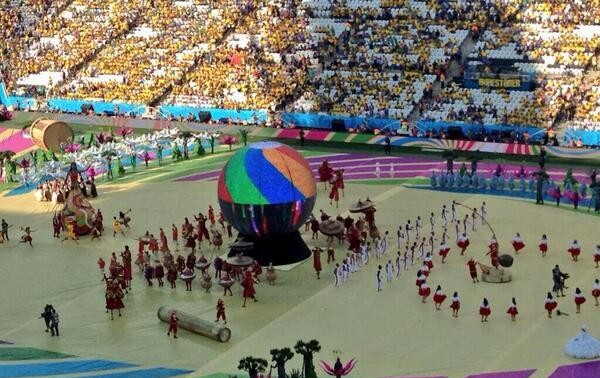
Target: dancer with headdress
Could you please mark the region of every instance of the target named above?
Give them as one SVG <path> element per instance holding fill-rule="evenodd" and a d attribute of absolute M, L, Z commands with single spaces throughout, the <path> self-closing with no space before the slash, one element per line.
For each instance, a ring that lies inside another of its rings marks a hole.
<path fill-rule="evenodd" d="M 506 313 L 510 315 L 512 321 L 514 321 L 516 320 L 516 316 L 518 313 L 517 305 L 516 303 L 516 299 L 513 297 L 510 304 L 508 309 Z"/>
<path fill-rule="evenodd" d="M 548 240 L 546 234 L 543 234 L 538 245 L 539 249 L 542 254 L 542 257 L 546 257 L 546 256 L 548 249 Z"/>
<path fill-rule="evenodd" d="M 544 307 L 548 314 L 549 319 L 550 318 L 552 317 L 552 313 L 556 308 L 558 305 L 557 301 L 554 298 L 550 292 L 548 292 L 544 303 Z"/>

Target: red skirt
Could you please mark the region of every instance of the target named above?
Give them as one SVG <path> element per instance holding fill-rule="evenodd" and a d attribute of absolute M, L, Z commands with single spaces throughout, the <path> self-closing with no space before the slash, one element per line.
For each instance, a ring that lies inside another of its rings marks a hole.
<path fill-rule="evenodd" d="M 593 290 L 592 291 L 592 295 L 597 298 L 598 297 L 600 297 L 600 289 L 595 289 Z"/>
<path fill-rule="evenodd" d="M 185 247 L 190 248 L 195 248 L 196 246 L 196 244 L 194 238 L 190 237 L 191 238 L 187 238 L 186 244 Z"/>
<path fill-rule="evenodd" d="M 450 250 L 450 248 L 444 248 L 439 250 L 439 255 L 443 257 L 446 257 L 448 254 Z"/>
<path fill-rule="evenodd" d="M 332 190 L 329 195 L 329 199 L 332 200 L 337 201 L 335 202 L 339 201 L 339 194 L 338 190 Z"/>
<path fill-rule="evenodd" d="M 469 246 L 470 242 L 469 240 L 463 240 L 465 241 L 461 241 L 457 242 L 457 246 L 461 248 L 461 249 L 465 249 Z"/>
<path fill-rule="evenodd" d="M 558 303 L 556 302 L 552 302 L 550 303 L 545 303 L 545 306 L 544 306 L 547 311 L 553 311 L 558 305 Z"/>
<path fill-rule="evenodd" d="M 518 311 L 516 307 L 511 307 L 507 310 L 507 314 L 513 315 L 517 315 L 518 313 Z"/>
<path fill-rule="evenodd" d="M 416 282 L 416 286 L 420 287 L 426 280 L 424 279 L 417 279 Z"/>
<path fill-rule="evenodd" d="M 450 306 L 453 310 L 459 310 L 460 308 L 460 304 L 459 300 L 457 303 L 457 301 L 453 301 Z"/>
<path fill-rule="evenodd" d="M 129 281 L 133 280 L 132 279 L 132 270 L 131 265 L 125 265 L 123 271 L 123 276 L 124 280 Z"/>
<path fill-rule="evenodd" d="M 576 305 L 580 305 L 584 303 L 585 303 L 586 299 L 585 297 L 575 297 L 575 303 Z"/>
<path fill-rule="evenodd" d="M 425 262 L 429 269 L 432 269 L 433 267 L 433 262 L 430 260 L 429 260 L 425 261 Z M 425 275 L 427 276 L 428 275 L 428 271 Z"/>
<path fill-rule="evenodd" d="M 245 284 L 244 286 L 243 295 L 244 298 L 251 298 L 255 296 L 255 292 L 256 293 L 254 288 L 253 285 L 249 285 Z"/>
<path fill-rule="evenodd" d="M 600 255 L 596 255 L 598 254 L 594 255 L 594 261 L 596 262 L 600 262 Z"/>
<path fill-rule="evenodd" d="M 106 300 L 106 309 L 110 310 L 121 309 L 125 307 L 123 301 L 119 298 L 112 298 Z"/>
<path fill-rule="evenodd" d="M 569 248 L 568 251 L 572 256 L 578 256 L 580 253 L 580 249 L 578 248 Z"/>
<path fill-rule="evenodd" d="M 428 297 L 429 296 L 431 292 L 431 288 L 429 287 L 424 288 L 420 287 L 419 290 L 419 296 L 426 297 Z"/>
<path fill-rule="evenodd" d="M 549 245 L 545 244 L 540 243 L 538 246 L 540 251 L 543 252 L 547 252 L 548 248 L 548 246 Z"/>
<path fill-rule="evenodd" d="M 479 312 L 480 315 L 483 316 L 489 316 L 491 313 L 491 309 L 489 308 L 480 307 Z"/>
<path fill-rule="evenodd" d="M 434 302 L 439 304 L 443 303 L 447 296 L 444 294 L 435 294 L 433 297 Z"/>
<path fill-rule="evenodd" d="M 426 277 L 430 276 L 429 275 L 429 271 L 428 270 L 426 271 L 422 271 L 423 275 Z"/>
<path fill-rule="evenodd" d="M 514 250 L 518 252 L 519 251 L 525 247 L 525 244 L 522 242 L 516 241 L 512 242 L 512 243 Z"/>

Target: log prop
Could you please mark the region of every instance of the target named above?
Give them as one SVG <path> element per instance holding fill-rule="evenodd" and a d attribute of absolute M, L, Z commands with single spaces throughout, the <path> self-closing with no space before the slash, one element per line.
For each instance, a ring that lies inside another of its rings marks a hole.
<path fill-rule="evenodd" d="M 175 311 L 179 319 L 178 324 L 179 327 L 188 331 L 208 337 L 221 342 L 228 342 L 231 336 L 231 330 L 226 326 L 213 322 L 202 319 L 194 315 L 165 306 L 161 306 L 158 310 L 157 315 L 160 320 L 168 323 L 172 312 Z"/>

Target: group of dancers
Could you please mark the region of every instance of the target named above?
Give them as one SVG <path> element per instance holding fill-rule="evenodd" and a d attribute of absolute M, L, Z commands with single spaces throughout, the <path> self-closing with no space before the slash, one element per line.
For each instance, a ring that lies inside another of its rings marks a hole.
<path fill-rule="evenodd" d="M 431 212 L 426 226 L 419 215 L 414 221 L 408 220 L 404 226 L 400 225 L 396 233 L 398 251 L 394 262 L 386 256 L 391 248 L 389 232 L 380 233 L 373 219 L 368 222 L 362 218 L 355 222 L 350 218 L 336 217 L 345 227 L 345 237 L 349 244 L 348 252 L 340 261 L 336 261 L 333 246 L 333 237 L 328 238 L 327 263 L 333 263 L 333 283 L 336 288 L 349 280 L 350 276 L 361 268 L 366 267 L 371 259 L 375 258 L 383 263 L 377 263 L 375 278 L 377 292 L 383 291 L 384 281 L 390 283 L 403 272 L 409 270 L 418 261 L 420 262 L 416 277 L 417 293 L 423 304 L 432 295 L 435 310 L 441 310 L 443 303 L 448 299 L 441 285 L 436 285 L 433 292 L 428 282 L 434 269 L 433 258 L 436 250 L 441 259 L 441 263 L 445 263 L 450 251 L 448 229 L 450 224 L 454 224 L 456 245 L 463 256 L 470 245 L 469 233 L 477 231 L 479 227 L 487 223 L 488 214 L 485 201 L 479 208 L 469 208 L 454 201 L 449 206 L 443 205 L 438 216 Z M 491 266 L 501 269 L 499 252 L 500 248 L 496 238 L 493 234 L 488 246 Z M 548 292 L 544 299 L 544 307 L 550 318 L 557 308 L 559 291 Z M 473 283 L 479 282 L 477 266 L 482 266 L 482 271 L 486 266 L 470 257 L 466 264 Z M 518 231 L 510 242 L 516 255 L 522 254 L 527 244 Z M 313 267 L 319 279 L 322 270 L 321 257 L 323 250 L 316 246 L 313 250 Z M 491 304 L 487 298 L 483 298 L 479 308 L 479 313 L 482 322 L 487 322 L 491 312 Z M 461 304 L 458 292 L 454 291 L 450 299 L 450 306 L 453 318 L 458 316 Z M 575 239 L 566 250 L 577 262 L 583 248 Z M 516 320 L 519 313 L 516 298 L 512 297 L 506 311 L 512 321 Z M 576 287 L 573 298 L 578 314 L 586 298 L 581 289 Z M 548 235 L 543 234 L 538 243 L 538 247 L 542 257 L 546 257 L 549 249 Z M 590 290 L 597 307 L 600 294 L 600 283 L 596 278 Z M 593 255 L 593 260 L 597 269 L 600 261 L 600 245 L 597 245 Z M 463 217 L 458 215 L 459 205 L 469 210 Z M 331 217 L 321 210 L 321 222 Z M 441 228 L 441 235 L 439 239 L 435 236 L 438 224 Z M 317 231 L 312 224 L 319 222 L 315 220 L 310 224 L 314 235 Z"/>
<path fill-rule="evenodd" d="M 37 201 L 45 201 L 50 202 L 53 204 L 60 204 L 64 203 L 67 197 L 67 193 L 71 190 L 71 183 L 66 179 L 57 178 L 53 180 L 47 180 L 37 186 L 34 195 Z M 82 193 L 86 198 L 89 197 L 96 198 L 98 194 L 97 188 L 95 182 L 94 177 L 89 177 L 85 180 L 80 173 L 75 184 L 78 186 Z"/>
<path fill-rule="evenodd" d="M 255 286 L 260 280 L 263 269 L 255 260 L 251 265 L 244 268 L 232 265 L 218 255 L 213 258 L 213 254 L 220 249 L 223 242 L 222 234 L 227 233 L 229 237 L 233 237 L 231 226 L 225 221 L 222 212 L 216 218 L 213 207 L 209 206 L 206 216 L 201 213 L 194 217 L 195 225 L 185 218 L 180 228 L 173 224 L 171 228 L 171 242 L 163 228 L 159 228 L 158 237 L 148 231 L 138 238 L 137 258 L 133 262 L 138 268 L 148 287 L 156 286 L 163 287 L 166 279 L 171 289 L 176 289 L 178 278 L 185 283 L 186 291 L 192 291 L 192 284 L 199 272 L 200 286 L 208 292 L 212 286 L 213 275 L 210 268 L 214 269 L 214 277 L 223 289 L 223 295 L 233 296 L 231 288 L 237 281 L 242 285 L 243 308 L 249 298 L 257 302 Z M 101 272 L 102 280 L 106 282 L 106 310 L 111 312 L 111 319 L 114 310 L 118 310 L 119 317 L 124 306 L 123 299 L 131 288 L 132 272 L 132 253 L 129 246 L 125 246 L 118 259 L 116 252 L 111 255 L 108 275 L 105 271 L 105 262 L 102 258 L 97 261 Z M 220 299 L 217 304 L 217 320 L 226 321 L 224 300 Z M 125 222 L 119 222 L 119 226 L 114 227 L 113 234 L 122 230 L 116 227 L 129 227 L 130 220 L 126 212 L 117 219 L 127 218 Z M 276 276 L 273 266 L 268 266 L 266 275 L 268 284 L 273 284 Z M 195 253 L 206 243 L 205 251 L 212 250 L 208 258 L 202 253 L 199 258 Z M 185 241 L 184 245 L 180 247 L 180 234 Z"/>

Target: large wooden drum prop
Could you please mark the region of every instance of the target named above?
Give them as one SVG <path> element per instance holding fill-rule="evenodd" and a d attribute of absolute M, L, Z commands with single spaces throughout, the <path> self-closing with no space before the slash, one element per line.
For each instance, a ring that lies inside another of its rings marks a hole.
<path fill-rule="evenodd" d="M 65 122 L 44 118 L 40 118 L 35 120 L 29 128 L 29 131 L 31 138 L 38 147 L 45 150 L 58 149 L 61 144 L 74 142 L 74 133 L 71 127 Z"/>

